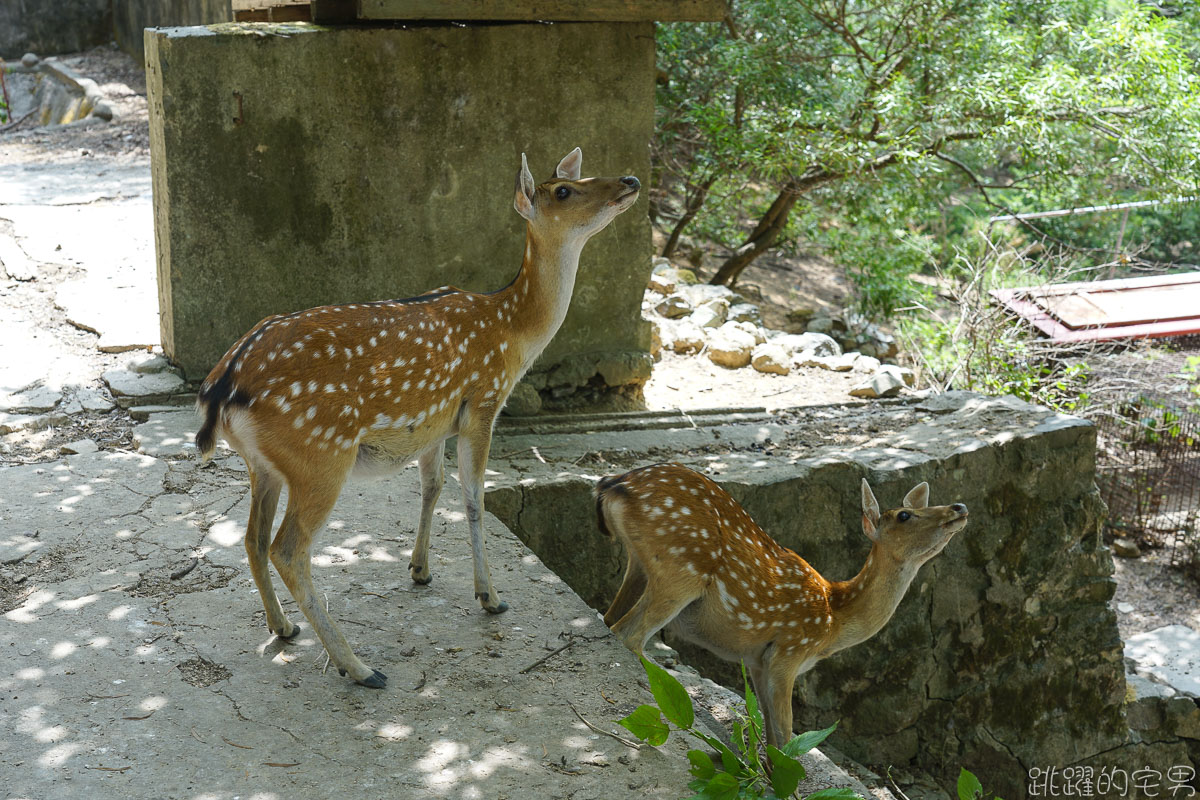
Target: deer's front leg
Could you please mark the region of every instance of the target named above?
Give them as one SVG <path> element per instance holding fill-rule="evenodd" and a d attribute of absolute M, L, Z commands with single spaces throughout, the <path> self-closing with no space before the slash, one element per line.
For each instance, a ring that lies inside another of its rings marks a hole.
<path fill-rule="evenodd" d="M 428 564 L 432 519 L 435 507 L 444 483 L 444 461 L 445 441 L 444 439 L 419 456 L 418 461 L 421 489 L 422 504 L 417 536 L 409 566 L 412 580 L 419 584 L 431 583 L 432 577 Z"/>
<path fill-rule="evenodd" d="M 508 610 L 508 604 L 500 599 L 492 585 L 485 546 L 483 486 L 487 460 L 490 448 L 491 428 L 490 423 L 479 430 L 459 433 L 457 449 L 459 474 L 472 546 L 475 594 L 484 609 L 490 613 L 498 614 Z"/>

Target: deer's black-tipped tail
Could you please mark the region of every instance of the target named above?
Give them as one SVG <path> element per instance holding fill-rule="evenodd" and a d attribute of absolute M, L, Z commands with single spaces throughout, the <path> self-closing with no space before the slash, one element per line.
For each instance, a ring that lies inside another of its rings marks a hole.
<path fill-rule="evenodd" d="M 195 442 L 202 461 L 207 462 L 216 448 L 216 428 L 221 410 L 219 401 L 212 397 L 206 397 L 203 389 L 199 394 L 196 407 L 198 412 L 204 416 L 204 421 L 196 435 Z"/>
<path fill-rule="evenodd" d="M 621 480 L 622 476 L 608 476 L 603 478 L 598 482 L 595 491 L 597 523 L 601 533 L 612 539 L 613 534 L 607 524 L 604 511 L 604 505 L 607 499 L 614 496 L 623 496 L 628 492 Z"/>

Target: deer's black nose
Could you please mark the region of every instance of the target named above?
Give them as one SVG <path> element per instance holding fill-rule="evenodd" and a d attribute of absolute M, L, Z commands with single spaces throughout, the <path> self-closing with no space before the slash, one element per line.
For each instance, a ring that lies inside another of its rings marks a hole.
<path fill-rule="evenodd" d="M 964 504 L 960 503 L 956 503 L 951 505 L 951 509 L 956 512 L 960 514 L 966 514 L 968 510 Z"/>
<path fill-rule="evenodd" d="M 625 176 L 620 178 L 620 182 L 635 190 L 640 189 L 640 182 L 635 176 Z"/>

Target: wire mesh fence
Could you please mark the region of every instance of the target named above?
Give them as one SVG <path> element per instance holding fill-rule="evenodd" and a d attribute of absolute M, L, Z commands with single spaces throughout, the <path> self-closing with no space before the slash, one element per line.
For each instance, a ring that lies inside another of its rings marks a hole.
<path fill-rule="evenodd" d="M 1157 352 L 1145 358 L 1110 385 L 1112 391 L 1103 397 L 1094 397 L 1088 415 L 1097 425 L 1097 485 L 1108 508 L 1108 526 L 1113 535 L 1129 538 L 1145 546 L 1170 548 L 1171 562 L 1192 564 L 1200 547 L 1200 397 L 1197 393 L 1197 365 L 1200 360 L 1200 338 L 1189 337 L 1175 341 L 1165 353 Z"/>

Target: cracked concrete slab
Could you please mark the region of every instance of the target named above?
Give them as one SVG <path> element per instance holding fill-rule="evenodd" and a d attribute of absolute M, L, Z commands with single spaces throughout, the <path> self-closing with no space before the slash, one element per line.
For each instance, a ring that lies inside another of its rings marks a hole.
<path fill-rule="evenodd" d="M 136 453 L 100 451 L 0 471 L 0 552 L 21 580 L 5 581 L 0 596 L 0 649 L 9 664 L 0 680 L 0 767 L 14 797 L 231 798 L 327 797 L 349 792 L 364 798 L 546 798 L 679 797 L 687 782 L 686 740 L 676 734 L 661 748 L 632 749 L 585 726 L 577 713 L 607 732 L 625 733 L 613 722 L 650 698 L 640 668 L 590 609 L 495 518 L 487 516 L 492 575 L 512 609 L 499 617 L 485 614 L 472 596 L 472 569 L 464 518 L 451 482 L 435 515 L 431 586 L 414 585 L 406 574 L 419 505 L 415 468 L 387 480 L 348 486 L 314 549 L 314 578 L 326 602 L 363 659 L 391 676 L 386 691 L 360 688 L 326 667 L 322 648 L 278 581 L 286 612 L 303 626 L 299 637 L 287 643 L 268 634 L 241 540 L 249 503 L 246 475 L 226 467 Z M 834 774 L 816 753 L 810 760 L 814 775 Z M 682 678 L 696 691 L 701 679 L 685 670 Z"/>

